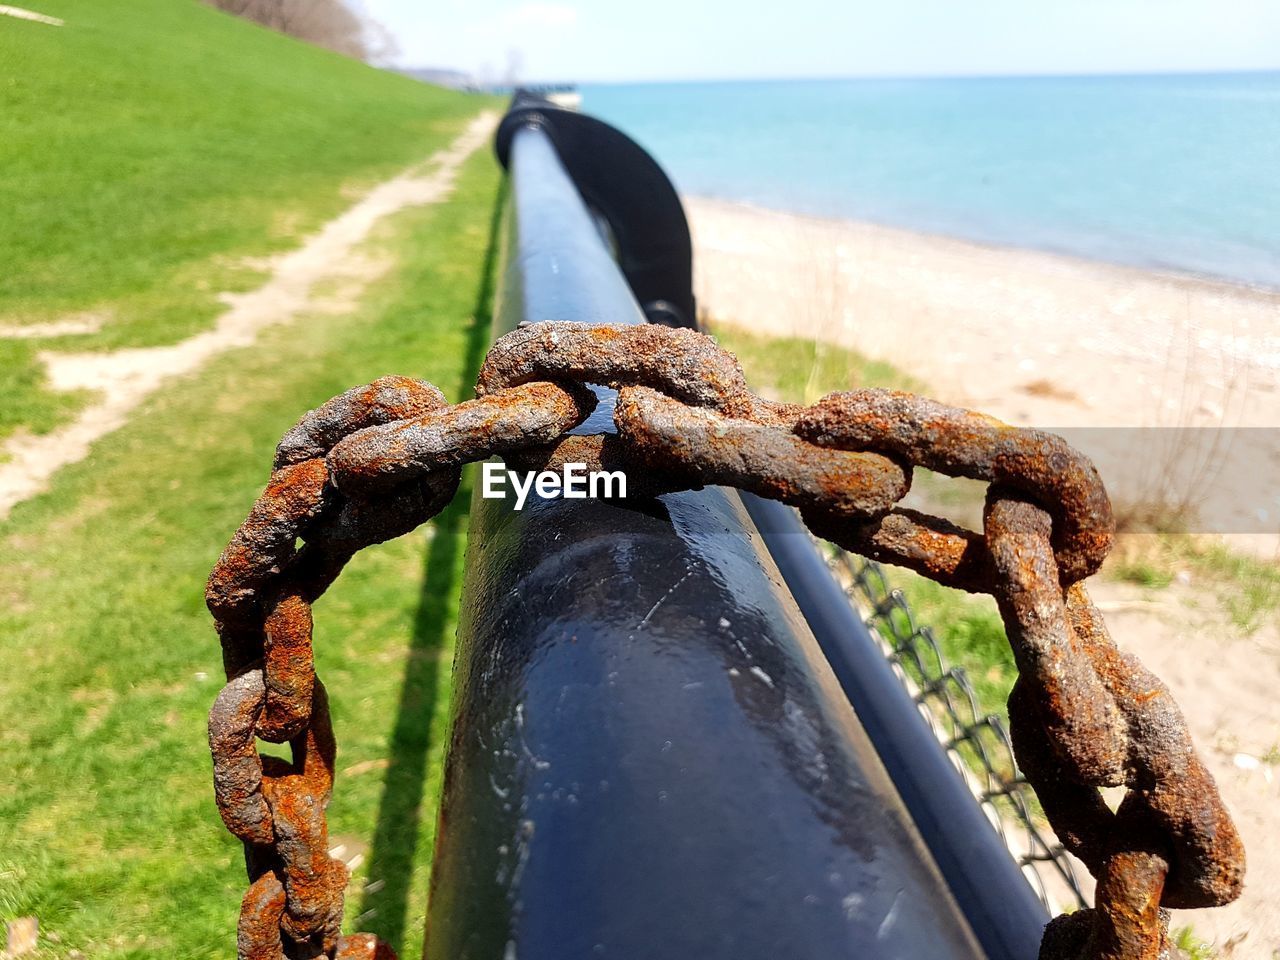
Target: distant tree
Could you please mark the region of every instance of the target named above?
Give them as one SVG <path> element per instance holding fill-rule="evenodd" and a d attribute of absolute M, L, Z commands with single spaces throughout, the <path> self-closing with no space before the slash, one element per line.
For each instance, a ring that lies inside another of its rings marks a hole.
<path fill-rule="evenodd" d="M 373 24 L 366 22 L 342 0 L 207 0 L 212 6 L 307 42 L 362 60 L 380 52 L 377 48 L 382 35 Z"/>

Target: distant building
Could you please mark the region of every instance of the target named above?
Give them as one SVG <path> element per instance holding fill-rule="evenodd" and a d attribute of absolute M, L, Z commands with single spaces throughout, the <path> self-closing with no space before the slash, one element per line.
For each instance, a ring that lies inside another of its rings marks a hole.
<path fill-rule="evenodd" d="M 471 74 L 453 69 L 422 68 L 391 68 L 395 71 L 423 82 L 460 90 L 510 96 L 518 89 L 538 94 L 565 108 L 578 109 L 581 103 L 581 96 L 576 85 L 572 83 L 484 83 Z"/>
<path fill-rule="evenodd" d="M 475 77 L 463 71 L 448 69 L 426 68 L 393 68 L 394 71 L 423 82 L 460 90 L 474 90 L 478 89 Z"/>

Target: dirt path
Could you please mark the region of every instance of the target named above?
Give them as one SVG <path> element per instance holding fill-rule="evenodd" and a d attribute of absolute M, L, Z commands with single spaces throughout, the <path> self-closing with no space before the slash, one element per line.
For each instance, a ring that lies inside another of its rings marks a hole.
<path fill-rule="evenodd" d="M 409 170 L 377 186 L 297 249 L 274 260 L 267 282 L 252 292 L 222 296 L 228 307 L 210 329 L 175 344 L 102 353 L 66 353 L 46 351 L 41 354 L 53 390 L 96 390 L 100 396 L 67 425 L 45 435 L 16 434 L 0 450 L 9 459 L 0 465 L 0 519 L 7 515 L 14 505 L 44 490 L 54 472 L 86 457 L 95 441 L 126 423 L 133 410 L 168 379 L 193 372 L 211 358 L 227 350 L 252 344 L 259 330 L 270 325 L 286 323 L 320 305 L 315 287 L 323 281 L 341 279 L 358 289 L 374 278 L 378 266 L 356 256 L 356 249 L 380 221 L 408 207 L 440 202 L 449 195 L 462 162 L 489 139 L 498 117 L 488 112 L 478 116 L 450 146 Z"/>
<path fill-rule="evenodd" d="M 66 22 L 59 18 L 46 15 L 27 9 L 9 5 L 0 5 L 0 15 L 27 20 L 53 26 L 63 26 Z"/>
<path fill-rule="evenodd" d="M 1252 457 L 1208 477 L 1216 491 L 1214 524 L 1275 528 L 1275 512 L 1263 524 L 1255 511 L 1280 508 L 1280 449 L 1280 295 L 1099 265 L 1036 253 L 991 248 L 870 226 L 790 216 L 690 198 L 699 304 L 713 319 L 770 335 L 806 337 L 854 348 L 917 377 L 942 399 L 987 411 L 1009 422 L 1062 429 L 1097 461 L 1112 494 L 1140 498 L 1145 467 L 1167 475 L 1170 462 L 1142 446 L 1149 438 L 1176 435 L 1191 444 L 1228 426 L 1254 427 Z M 1167 682 L 1184 709 L 1191 731 L 1244 836 L 1250 861 L 1244 896 L 1226 909 L 1175 912 L 1174 927 L 1189 925 L 1225 957 L 1275 960 L 1280 951 L 1280 777 L 1280 631 L 1273 622 L 1246 636 L 1231 623 L 1211 585 L 1191 580 L 1157 591 L 1105 580 L 1092 588 L 1115 637 Z M 1232 536 L 1229 542 L 1275 556 L 1274 535 Z M 1168 455 L 1191 461 L 1196 453 L 1183 448 Z"/>
<path fill-rule="evenodd" d="M 40 339 L 64 336 L 92 334 L 98 332 L 103 324 L 103 316 L 83 315 L 78 317 L 44 323 L 35 323 L 23 325 L 0 325 L 0 339 Z"/>

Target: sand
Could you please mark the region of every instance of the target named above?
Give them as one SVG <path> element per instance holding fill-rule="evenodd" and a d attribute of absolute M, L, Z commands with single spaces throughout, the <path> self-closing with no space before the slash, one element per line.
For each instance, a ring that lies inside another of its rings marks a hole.
<path fill-rule="evenodd" d="M 1273 439 L 1280 422 L 1280 294 L 1030 252 L 995 248 L 864 224 L 806 218 L 689 197 L 700 308 L 711 320 L 769 334 L 800 336 L 855 348 L 918 378 L 935 397 L 988 412 L 1012 423 L 1061 429 L 1095 458 L 1114 500 L 1138 500 L 1160 492 L 1153 483 L 1182 463 L 1201 461 L 1198 483 L 1216 491 L 1195 504 L 1207 515 L 1200 527 L 1268 531 L 1228 537 L 1229 543 L 1274 557 L 1280 456 Z M 1129 584 L 1101 582 L 1093 590 L 1120 645 L 1136 653 L 1170 685 L 1246 841 L 1250 868 L 1245 895 L 1226 909 L 1176 912 L 1174 927 L 1187 925 L 1230 957 L 1271 958 L 1280 947 L 1280 911 L 1272 892 L 1280 888 L 1280 766 L 1275 763 L 1280 747 L 1280 633 L 1272 623 L 1247 637 L 1231 626 L 1206 586 L 1181 582 L 1155 595 Z M 1213 442 L 1225 426 L 1255 428 L 1228 451 L 1233 462 L 1219 469 Z"/>
<path fill-rule="evenodd" d="M 299 247 L 270 263 L 268 279 L 258 289 L 242 294 L 223 294 L 227 308 L 210 329 L 171 345 L 84 353 L 44 351 L 41 355 L 52 390 L 96 390 L 96 397 L 72 422 L 46 435 L 18 433 L 0 448 L 8 460 L 0 464 L 0 519 L 16 504 L 44 490 L 53 474 L 60 468 L 85 458 L 96 441 L 123 425 L 138 405 L 170 378 L 192 373 L 213 357 L 232 348 L 250 346 L 263 327 L 288 322 L 321 306 L 316 286 L 338 279 L 352 296 L 380 272 L 380 265 L 357 255 L 357 248 L 380 221 L 410 206 L 439 202 L 448 196 L 464 159 L 490 139 L 498 118 L 490 112 L 478 116 L 450 146 L 398 176 L 379 184 Z M 86 320 L 77 318 L 44 326 L 43 335 L 64 335 Z M 22 335 L 20 331 L 0 328 L 0 336 Z"/>
<path fill-rule="evenodd" d="M 704 312 L 749 329 L 783 335 L 816 336 L 890 362 L 921 379 L 938 398 L 983 410 L 1009 422 L 1061 431 L 1098 463 L 1114 500 L 1127 507 L 1175 496 L 1191 501 L 1193 532 L 1257 534 L 1250 548 L 1274 558 L 1280 540 L 1280 430 L 1280 393 L 1280 294 L 1030 252 L 995 248 L 870 225 L 792 216 L 714 201 L 691 199 L 687 201 L 695 237 L 698 296 Z"/>

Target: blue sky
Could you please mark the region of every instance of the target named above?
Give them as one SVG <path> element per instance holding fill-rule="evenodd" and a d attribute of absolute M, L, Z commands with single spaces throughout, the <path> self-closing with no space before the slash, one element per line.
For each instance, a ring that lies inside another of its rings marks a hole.
<path fill-rule="evenodd" d="M 499 80 L 515 63 L 520 79 L 596 81 L 810 77 L 1139 72 L 1280 69 L 1280 2 L 1273 0 L 793 0 L 767 3 L 749 0 L 357 0 L 393 33 L 401 52 L 396 62 L 408 66 L 453 67 Z"/>

